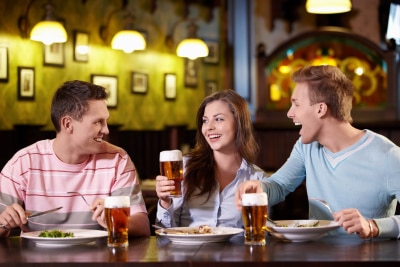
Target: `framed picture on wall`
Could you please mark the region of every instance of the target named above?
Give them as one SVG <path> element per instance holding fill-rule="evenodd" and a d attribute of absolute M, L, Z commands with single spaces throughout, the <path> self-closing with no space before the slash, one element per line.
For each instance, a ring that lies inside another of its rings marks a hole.
<path fill-rule="evenodd" d="M 89 34 L 86 32 L 78 31 L 74 31 L 74 52 L 73 50 L 74 56 L 74 61 L 81 62 L 88 62 L 89 58 Z"/>
<path fill-rule="evenodd" d="M 18 99 L 21 100 L 34 100 L 35 94 L 35 71 L 34 67 L 18 67 L 18 86 L 17 90 L 18 94 Z"/>
<path fill-rule="evenodd" d="M 65 58 L 64 51 L 64 44 L 62 43 L 54 43 L 50 45 L 43 45 L 44 49 L 44 65 L 50 66 L 54 66 L 63 67 Z"/>
<path fill-rule="evenodd" d="M 165 99 L 168 100 L 175 100 L 176 98 L 176 93 L 177 85 L 176 74 L 170 73 L 166 73 L 164 76 L 164 83 Z"/>
<path fill-rule="evenodd" d="M 8 82 L 9 76 L 9 65 L 8 48 L 6 47 L 0 47 L 0 82 Z"/>
<path fill-rule="evenodd" d="M 186 58 L 184 60 L 184 83 L 185 87 L 197 87 L 198 85 L 198 62 L 197 60 L 193 60 Z"/>
<path fill-rule="evenodd" d="M 219 43 L 216 41 L 205 41 L 206 45 L 207 44 L 209 51 L 209 52 L 208 56 L 203 58 L 203 62 L 205 63 L 214 64 L 218 64 L 219 62 Z"/>
<path fill-rule="evenodd" d="M 205 84 L 206 96 L 207 96 L 217 91 L 218 90 L 217 86 L 217 82 L 213 80 L 208 80 L 208 82 L 207 80 Z"/>
<path fill-rule="evenodd" d="M 108 95 L 108 97 L 106 101 L 108 107 L 111 108 L 116 108 L 117 106 L 117 98 L 118 100 L 117 93 L 117 80 L 118 80 L 117 76 L 107 75 L 92 74 L 91 77 L 91 82 L 97 85 L 99 85 L 105 88 Z"/>
<path fill-rule="evenodd" d="M 132 72 L 131 75 L 131 87 L 132 93 L 142 94 L 146 94 L 148 89 L 148 74 L 136 72 Z"/>

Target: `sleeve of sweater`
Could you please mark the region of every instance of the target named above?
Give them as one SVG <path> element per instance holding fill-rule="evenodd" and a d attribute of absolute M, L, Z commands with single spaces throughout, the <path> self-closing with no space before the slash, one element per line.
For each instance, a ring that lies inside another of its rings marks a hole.
<path fill-rule="evenodd" d="M 292 192 L 304 181 L 305 177 L 305 170 L 304 157 L 303 153 L 301 140 L 299 139 L 296 143 L 289 157 L 279 170 L 273 174 L 268 178 L 264 178 L 262 184 L 263 190 L 267 193 L 268 197 L 269 204 L 272 206 L 284 200 L 287 195 Z"/>

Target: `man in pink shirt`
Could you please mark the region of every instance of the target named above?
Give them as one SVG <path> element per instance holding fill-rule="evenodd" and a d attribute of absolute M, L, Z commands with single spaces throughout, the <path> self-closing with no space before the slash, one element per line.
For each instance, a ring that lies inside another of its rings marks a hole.
<path fill-rule="evenodd" d="M 109 114 L 106 103 L 107 93 L 103 87 L 82 81 L 70 81 L 63 84 L 56 92 L 53 98 L 51 108 L 51 119 L 56 131 L 56 138 L 51 140 L 42 140 L 18 151 L 4 167 L 0 175 L 0 226 L 0 236 L 8 236 L 11 230 L 18 227 L 23 231 L 40 231 L 50 229 L 73 229 L 77 228 L 94 229 L 102 229 L 106 228 L 104 213 L 104 197 L 111 195 L 129 195 L 131 199 L 131 215 L 129 229 L 129 236 L 150 236 L 149 222 L 145 205 L 139 185 L 139 179 L 134 165 L 126 151 L 103 140 L 109 132 L 107 125 Z M 57 212 L 29 219 L 26 212 L 38 212 L 54 208 L 62 206 Z M 82 199 L 79 193 L 88 201 L 89 205 Z"/>

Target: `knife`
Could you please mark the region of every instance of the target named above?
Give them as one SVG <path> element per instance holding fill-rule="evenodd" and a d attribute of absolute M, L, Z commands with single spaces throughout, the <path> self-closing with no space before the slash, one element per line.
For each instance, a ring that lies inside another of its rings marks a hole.
<path fill-rule="evenodd" d="M 29 219 L 30 218 L 39 216 L 54 212 L 62 208 L 62 206 L 57 208 L 56 208 L 41 212 L 34 213 L 26 217 Z"/>
<path fill-rule="evenodd" d="M 56 208 L 41 212 L 34 213 L 30 215 L 27 216 L 28 220 L 30 218 L 39 216 L 54 212 L 64 207 L 61 207 L 63 206 Z M 2 224 L 1 225 L 0 223 L 0 228 L 2 228 L 6 226 Z"/>

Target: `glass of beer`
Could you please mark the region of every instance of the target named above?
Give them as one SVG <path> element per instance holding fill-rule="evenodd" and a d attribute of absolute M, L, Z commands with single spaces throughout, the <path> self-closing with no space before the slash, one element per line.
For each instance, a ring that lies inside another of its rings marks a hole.
<path fill-rule="evenodd" d="M 181 186 L 183 178 L 183 165 L 182 152 L 179 150 L 167 150 L 160 152 L 160 175 L 165 176 L 170 180 L 174 180 L 175 184 L 175 189 L 170 192 L 171 197 L 182 197 L 182 190 Z"/>
<path fill-rule="evenodd" d="M 106 221 L 108 234 L 107 243 L 108 247 L 128 247 L 128 227 L 130 216 L 130 196 L 111 196 L 105 198 L 104 204 Z"/>
<path fill-rule="evenodd" d="M 266 193 L 248 193 L 242 195 L 242 215 L 244 227 L 244 236 L 246 245 L 265 245 L 266 241 L 265 237 L 266 231 L 266 225 L 268 213 L 268 199 Z"/>
<path fill-rule="evenodd" d="M 128 260 L 128 247 L 110 247 L 109 250 L 109 262 L 127 262 Z"/>

